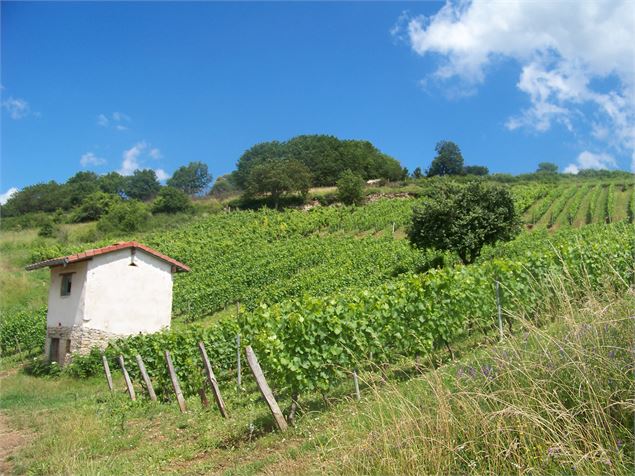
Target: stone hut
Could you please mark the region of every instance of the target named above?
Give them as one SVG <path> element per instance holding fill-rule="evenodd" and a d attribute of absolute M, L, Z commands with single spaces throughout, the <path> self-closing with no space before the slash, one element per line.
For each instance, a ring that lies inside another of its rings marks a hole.
<path fill-rule="evenodd" d="M 110 339 L 141 333 L 153 333 L 169 327 L 171 319 L 173 274 L 179 272 L 189 272 L 190 268 L 184 264 L 140 243 L 132 241 L 90 250 L 77 254 L 47 260 L 26 266 L 27 271 L 48 267 L 51 271 L 48 305 L 45 353 L 49 360 L 64 364 L 72 353 L 86 354 L 94 345 L 104 349 Z"/>

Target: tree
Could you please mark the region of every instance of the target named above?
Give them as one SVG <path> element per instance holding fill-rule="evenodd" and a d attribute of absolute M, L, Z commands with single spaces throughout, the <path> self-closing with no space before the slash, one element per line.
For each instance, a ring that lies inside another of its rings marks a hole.
<path fill-rule="evenodd" d="M 464 162 L 460 149 L 454 142 L 448 141 L 439 141 L 435 148 L 437 155 L 433 161 L 428 171 L 428 176 L 459 175 L 463 174 Z"/>
<path fill-rule="evenodd" d="M 274 206 L 278 208 L 279 201 L 280 197 L 288 193 L 299 192 L 305 197 L 311 185 L 311 175 L 309 169 L 303 164 L 296 160 L 282 159 L 276 159 L 254 166 L 250 172 L 247 184 L 247 193 L 251 195 L 266 194 L 270 194 L 274 202 Z"/>
<path fill-rule="evenodd" d="M 100 191 L 96 191 L 85 198 L 81 204 L 74 212 L 71 218 L 71 221 L 76 222 L 83 222 L 97 220 L 109 211 L 113 204 L 121 200 L 121 198 L 117 195 L 110 194 Z"/>
<path fill-rule="evenodd" d="M 116 172 L 111 172 L 99 177 L 99 188 L 104 192 L 110 194 L 122 196 L 124 194 L 125 182 L 125 177 Z"/>
<path fill-rule="evenodd" d="M 138 200 L 129 200 L 119 202 L 113 205 L 107 213 L 101 217 L 97 224 L 98 231 L 106 232 L 132 232 L 137 231 L 145 225 L 150 217 L 150 214 L 146 205 Z"/>
<path fill-rule="evenodd" d="M 61 185 L 54 181 L 46 183 L 41 183 L 25 187 L 12 195 L 2 207 L 2 214 L 7 217 L 20 215 L 31 212 L 53 212 L 59 208 L 68 209 L 64 185 Z"/>
<path fill-rule="evenodd" d="M 403 179 L 403 169 L 398 161 L 380 151 L 368 141 L 354 140 L 341 140 L 334 136 L 322 135 L 301 135 L 293 138 L 286 142 L 275 141 L 257 144 L 243 154 L 237 164 L 237 170 L 233 174 L 239 187 L 245 190 L 251 169 L 260 164 L 283 157 L 292 160 L 297 160 L 306 166 L 312 174 L 312 186 L 323 186 L 334 185 L 345 170 L 353 170 L 366 180 L 380 178 L 393 181 Z"/>
<path fill-rule="evenodd" d="M 362 177 L 347 169 L 341 176 L 337 183 L 337 196 L 340 201 L 348 205 L 358 205 L 362 203 L 364 198 L 364 187 L 365 183 Z"/>
<path fill-rule="evenodd" d="M 464 167 L 464 174 L 467 175 L 481 176 L 485 176 L 489 174 L 489 169 L 485 166 L 473 165 L 469 165 Z"/>
<path fill-rule="evenodd" d="M 549 162 L 542 162 L 538 164 L 538 167 L 536 171 L 538 173 L 544 173 L 553 174 L 558 172 L 558 167 L 556 164 Z"/>
<path fill-rule="evenodd" d="M 193 205 L 188 195 L 184 191 L 167 185 L 160 190 L 153 204 L 152 209 L 152 213 L 168 213 L 189 212 L 193 211 Z"/>
<path fill-rule="evenodd" d="M 422 171 L 420 167 L 416 167 L 413 172 L 412 176 L 416 179 L 420 179 L 423 175 Z"/>
<path fill-rule="evenodd" d="M 479 255 L 484 245 L 512 239 L 520 230 L 520 221 L 516 213 L 511 193 L 503 186 L 495 184 L 488 184 L 478 181 L 464 185 L 452 184 L 443 184 L 431 190 L 426 198 L 414 208 L 412 225 L 409 234 L 410 241 L 417 247 L 423 249 L 430 248 L 455 251 L 464 264 L 472 263 Z"/>
<path fill-rule="evenodd" d="M 99 176 L 93 172 L 87 171 L 80 171 L 68 179 L 63 187 L 65 192 L 65 208 L 69 209 L 82 203 L 86 197 L 99 190 Z"/>
<path fill-rule="evenodd" d="M 236 193 L 241 190 L 235 182 L 235 178 L 233 174 L 228 174 L 218 177 L 209 193 L 209 195 L 220 199 Z"/>
<path fill-rule="evenodd" d="M 207 164 L 200 162 L 191 162 L 186 166 L 182 166 L 175 171 L 171 178 L 167 180 L 167 185 L 181 190 L 187 194 L 190 195 L 200 194 L 206 190 L 212 180 L 212 175 L 209 174 Z"/>
<path fill-rule="evenodd" d="M 124 192 L 127 197 L 131 199 L 145 200 L 149 200 L 155 196 L 159 191 L 161 187 L 157 179 L 155 171 L 150 169 L 143 170 L 135 170 L 132 176 L 125 177 L 124 186 Z"/>

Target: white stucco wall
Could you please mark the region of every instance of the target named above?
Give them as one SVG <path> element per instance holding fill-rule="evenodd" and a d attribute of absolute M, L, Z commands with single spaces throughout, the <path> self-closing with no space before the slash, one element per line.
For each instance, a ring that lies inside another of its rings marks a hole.
<path fill-rule="evenodd" d="M 87 268 L 84 298 L 84 311 L 82 315 L 83 326 L 120 335 L 155 332 L 170 326 L 172 302 L 172 280 L 171 265 L 140 249 L 136 249 L 135 266 L 130 266 L 131 258 L 131 249 L 125 249 L 98 256 L 87 262 Z"/>
<path fill-rule="evenodd" d="M 84 314 L 84 298 L 86 287 L 87 262 L 81 262 L 63 266 L 55 267 L 51 269 L 51 276 L 49 292 L 47 319 L 47 327 L 70 327 L 81 324 Z M 71 293 L 67 296 L 61 296 L 62 275 L 68 273 L 73 273 L 72 278 Z"/>

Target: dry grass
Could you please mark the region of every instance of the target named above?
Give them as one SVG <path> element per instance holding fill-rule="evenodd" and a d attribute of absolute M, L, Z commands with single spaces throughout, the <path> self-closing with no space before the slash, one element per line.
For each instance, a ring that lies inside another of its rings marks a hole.
<path fill-rule="evenodd" d="M 633 423 L 635 386 L 633 382 L 633 358 L 635 301 L 632 295 L 612 305 L 605 305 L 591 298 L 581 310 L 563 303 L 560 323 L 545 329 L 537 328 L 529 321 L 524 321 L 525 332 L 463 364 L 449 366 L 421 376 L 407 385 L 375 388 L 373 402 L 364 408 L 351 424 L 335 434 L 325 454 L 332 472 L 356 474 L 633 474 Z M 334 446 L 338 461 L 332 467 Z M 358 428 L 353 434 L 345 429 Z"/>

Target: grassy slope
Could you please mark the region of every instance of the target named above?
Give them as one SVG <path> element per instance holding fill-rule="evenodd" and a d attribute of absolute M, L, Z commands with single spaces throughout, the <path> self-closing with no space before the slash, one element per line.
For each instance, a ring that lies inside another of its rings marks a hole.
<path fill-rule="evenodd" d="M 632 375 L 633 320 L 634 296 L 622 297 L 589 298 L 582 306 L 572 306 L 564 295 L 560 307 L 543 321 L 557 320 L 542 329 L 529 324 L 500 345 L 490 336 L 488 345 L 467 351 L 469 342 L 456 350 L 460 360 L 448 363 L 446 355 L 435 356 L 446 360 L 436 370 L 424 361 L 418 372 L 410 361 L 389 370 L 386 382 L 378 372 L 361 374 L 363 402 L 355 403 L 349 396 L 353 389 L 345 386 L 326 409 L 320 399 L 304 402 L 296 428 L 283 435 L 272 431 L 272 420 L 249 378 L 244 378 L 247 389 L 239 394 L 232 388 L 222 388 L 232 416 L 224 421 L 214 409 L 203 410 L 195 399 L 188 400 L 190 412 L 180 415 L 175 404 L 130 403 L 124 394 L 122 379 L 116 376 L 117 395 L 110 397 L 102 377 L 84 380 L 35 378 L 19 373 L 1 378 L 0 409 L 8 417 L 12 427 L 26 431 L 29 442 L 13 458 L 14 471 L 43 474 L 154 474 L 158 473 L 287 474 L 319 473 L 360 474 L 494 473 L 507 474 L 531 471 L 543 474 L 575 471 L 579 474 L 631 474 L 633 464 L 632 404 L 627 403 L 635 390 Z"/>

